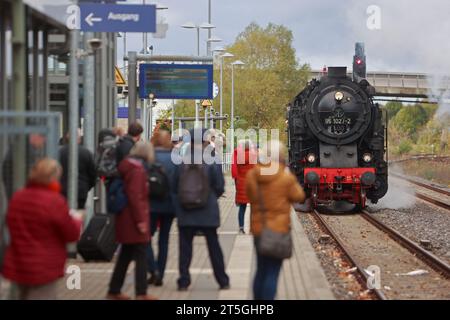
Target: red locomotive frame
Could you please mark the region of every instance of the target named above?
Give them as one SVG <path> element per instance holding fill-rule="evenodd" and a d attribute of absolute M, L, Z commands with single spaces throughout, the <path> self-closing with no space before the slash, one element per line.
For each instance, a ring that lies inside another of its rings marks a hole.
<path fill-rule="evenodd" d="M 314 168 L 304 168 L 305 185 L 311 192 L 311 197 L 314 208 L 319 204 L 329 204 L 333 201 L 346 200 L 359 205 L 364 208 L 366 204 L 366 191 L 373 186 L 364 186 L 361 182 L 361 177 L 364 173 L 368 172 L 376 174 L 375 168 L 368 167 L 362 168 L 326 168 L 316 167 Z M 319 177 L 319 184 L 310 184 L 305 181 L 307 181 L 306 176 L 310 172 L 315 172 Z M 340 181 L 337 180 L 341 177 Z"/>

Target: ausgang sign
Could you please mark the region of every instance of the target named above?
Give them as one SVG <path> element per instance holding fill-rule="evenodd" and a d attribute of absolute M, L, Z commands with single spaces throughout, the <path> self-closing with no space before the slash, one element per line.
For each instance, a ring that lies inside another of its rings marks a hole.
<path fill-rule="evenodd" d="M 80 15 L 81 31 L 100 32 L 156 32 L 156 5 L 126 5 L 104 4 L 82 3 L 80 5 Z"/>

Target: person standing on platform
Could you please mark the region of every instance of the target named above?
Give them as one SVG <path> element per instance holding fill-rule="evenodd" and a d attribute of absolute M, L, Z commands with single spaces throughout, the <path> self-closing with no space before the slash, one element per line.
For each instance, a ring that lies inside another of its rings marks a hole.
<path fill-rule="evenodd" d="M 97 178 L 96 167 L 93 154 L 85 147 L 81 145 L 81 136 L 79 132 L 77 139 L 78 147 L 78 202 L 77 209 L 84 210 L 89 191 L 95 186 Z M 59 151 L 59 160 L 62 166 L 63 170 L 61 181 L 62 185 L 62 193 L 67 199 L 69 169 L 69 144 L 64 144 Z"/>
<path fill-rule="evenodd" d="M 159 226 L 158 249 L 158 256 L 156 261 L 155 261 L 151 243 L 147 255 L 149 272 L 152 273 L 148 283 L 157 286 L 162 286 L 167 259 L 169 243 L 169 235 L 173 220 L 175 216 L 175 210 L 173 205 L 171 196 L 173 191 L 172 183 L 175 170 L 175 165 L 171 159 L 171 155 L 173 147 L 170 132 L 166 130 L 160 129 L 156 131 L 151 139 L 155 149 L 155 162 L 152 171 L 153 169 L 156 186 L 150 190 L 151 218 L 151 235 L 153 236 Z"/>
<path fill-rule="evenodd" d="M 68 206 L 64 197 L 60 194 L 61 188 L 59 181 L 62 170 L 56 160 L 45 158 L 40 160 L 32 167 L 26 187 L 16 192 L 9 203 L 7 214 L 7 222 L 11 239 L 11 242 L 6 251 L 2 272 L 3 276 L 11 281 L 17 289 L 18 297 L 11 297 L 12 299 L 31 300 L 48 300 L 57 298 L 57 283 L 64 275 L 64 269 L 67 256 L 66 245 L 79 239 L 83 216 L 75 212 L 70 215 Z"/>
<path fill-rule="evenodd" d="M 232 178 L 234 179 L 236 191 L 235 202 L 239 209 L 238 214 L 239 231 L 241 234 L 245 234 L 244 228 L 245 214 L 246 209 L 249 202 L 248 198 L 245 191 L 245 184 L 247 172 L 253 168 L 257 161 L 257 154 L 249 140 L 244 141 L 240 141 L 237 148 L 233 151 L 232 168 Z"/>
<path fill-rule="evenodd" d="M 150 239 L 150 233 L 149 188 L 145 163 L 152 163 L 154 159 L 153 147 L 150 143 L 138 142 L 132 148 L 129 156 L 120 163 L 118 169 L 124 185 L 124 192 L 127 198 L 127 204 L 124 210 L 117 215 L 115 220 L 116 236 L 116 240 L 121 246 L 120 252 L 110 281 L 107 299 L 116 300 L 127 300 L 131 298 L 121 292 L 128 267 L 131 261 L 135 261 L 135 285 L 136 299 L 141 300 L 156 300 L 157 298 L 147 294 L 146 263 L 146 252 Z"/>
<path fill-rule="evenodd" d="M 183 156 L 184 163 L 177 165 L 174 175 L 173 189 L 174 193 L 174 201 L 179 231 L 179 269 L 178 290 L 183 291 L 187 290 L 191 283 L 191 279 L 189 271 L 193 250 L 193 237 L 199 232 L 206 237 L 209 255 L 216 280 L 219 285 L 220 289 L 229 289 L 229 277 L 225 272 L 224 259 L 218 238 L 217 229 L 220 225 L 220 215 L 218 199 L 224 192 L 224 179 L 220 165 L 216 163 L 212 163 L 204 158 L 205 151 L 213 152 L 206 138 L 206 129 L 197 128 L 190 131 L 191 143 L 187 155 Z"/>
<path fill-rule="evenodd" d="M 293 174 L 289 172 L 286 166 L 286 149 L 282 143 L 276 140 L 268 142 L 268 146 L 261 154 L 268 157 L 266 162 L 258 164 L 248 172 L 246 183 L 246 192 L 251 204 L 251 231 L 254 237 L 257 256 L 257 264 L 253 287 L 254 299 L 259 300 L 271 300 L 275 299 L 279 273 L 282 265 L 283 259 L 273 257 L 260 252 L 259 247 L 263 230 L 267 229 L 276 234 L 289 234 L 291 222 L 290 220 L 291 208 L 292 203 L 300 202 L 303 203 L 305 199 L 305 195 L 304 191 Z"/>

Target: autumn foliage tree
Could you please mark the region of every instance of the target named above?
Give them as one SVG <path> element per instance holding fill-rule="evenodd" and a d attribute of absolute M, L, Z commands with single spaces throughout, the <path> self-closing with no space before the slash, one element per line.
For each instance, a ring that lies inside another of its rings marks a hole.
<path fill-rule="evenodd" d="M 227 61 L 224 71 L 224 111 L 230 115 L 231 98 L 231 71 L 230 62 L 240 59 L 246 64 L 241 68 L 235 67 L 234 73 L 235 87 L 235 114 L 245 121 L 236 122 L 241 123 L 243 128 L 275 128 L 284 129 L 286 106 L 289 101 L 293 99 L 295 95 L 303 89 L 307 82 L 309 73 L 309 65 L 299 65 L 295 50 L 292 45 L 293 39 L 292 31 L 281 25 L 269 24 L 264 28 L 252 22 L 243 32 L 239 34 L 235 42 L 226 49 L 235 56 Z M 217 80 L 219 75 L 216 71 Z M 228 120 L 227 125 L 231 125 Z"/>
<path fill-rule="evenodd" d="M 235 122 L 235 128 L 264 128 L 268 129 L 277 128 L 284 133 L 285 123 L 286 105 L 304 88 L 307 83 L 310 69 L 308 64 L 300 65 L 293 44 L 293 32 L 284 26 L 269 23 L 266 27 L 262 27 L 255 23 L 251 23 L 245 30 L 238 35 L 234 43 L 226 48 L 226 51 L 232 53 L 235 57 L 225 59 L 223 74 L 223 113 L 231 116 L 231 63 L 239 59 L 246 64 L 242 67 L 234 66 L 234 94 L 235 116 L 240 118 Z M 193 116 L 195 113 L 194 100 L 179 100 L 176 105 L 176 116 Z M 220 59 L 215 59 L 214 72 L 214 80 L 219 86 L 220 82 Z M 213 100 L 214 111 L 219 111 L 219 96 Z M 231 123 L 229 118 L 224 123 L 224 130 L 228 129 Z M 163 116 L 170 117 L 170 111 Z M 201 109 L 200 120 L 204 117 Z"/>

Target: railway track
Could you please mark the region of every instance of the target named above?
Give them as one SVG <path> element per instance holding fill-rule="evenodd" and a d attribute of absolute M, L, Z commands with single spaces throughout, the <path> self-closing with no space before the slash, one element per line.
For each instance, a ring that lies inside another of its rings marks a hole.
<path fill-rule="evenodd" d="M 396 173 L 390 172 L 389 175 L 401 180 L 406 181 L 412 184 L 420 187 L 434 192 L 441 196 L 450 197 L 450 191 L 428 184 L 412 179 Z M 450 210 L 450 205 L 449 203 L 430 196 L 424 193 L 419 192 L 415 191 L 415 196 L 420 199 L 438 206 L 447 210 Z"/>
<path fill-rule="evenodd" d="M 359 276 L 360 282 L 364 282 L 365 287 L 369 279 L 369 276 L 362 265 L 359 264 L 353 257 L 351 253 L 345 245 L 332 229 L 321 216 L 321 215 L 318 211 L 314 210 L 313 212 L 314 216 L 319 223 L 325 230 L 334 240 L 338 245 L 347 258 L 356 268 Z M 373 291 L 376 297 L 380 300 L 387 300 L 387 299 L 383 292 L 378 289 L 374 289 Z"/>
<path fill-rule="evenodd" d="M 450 299 L 450 266 L 446 263 L 380 221 L 365 211 L 355 215 L 327 215 L 314 211 L 313 215 L 326 232 L 333 238 L 352 264 L 356 267 L 360 278 L 367 282 L 370 276 L 365 270 L 369 265 L 375 265 L 380 267 L 383 286 L 372 290 L 378 299 Z M 407 270 L 426 270 L 423 275 L 408 276 Z"/>

